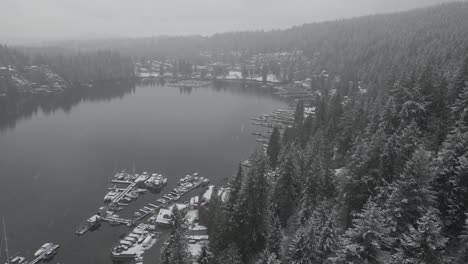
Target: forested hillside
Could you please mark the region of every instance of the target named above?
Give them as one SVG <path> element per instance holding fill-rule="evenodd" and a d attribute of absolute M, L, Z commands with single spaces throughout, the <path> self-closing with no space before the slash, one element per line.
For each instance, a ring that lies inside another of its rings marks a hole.
<path fill-rule="evenodd" d="M 62 46 L 89 49 L 101 48 L 115 50 L 134 57 L 163 57 L 168 58 L 179 57 L 204 58 L 199 55 L 205 52 L 226 55 L 234 51 L 249 55 L 260 53 L 301 50 L 314 61 L 311 69 L 317 71 L 325 68 L 332 73 L 343 73 L 382 81 L 389 78 L 395 78 L 412 70 L 416 66 L 430 63 L 451 71 L 456 70 L 458 61 L 467 51 L 468 41 L 468 2 L 448 4 L 400 13 L 384 15 L 378 15 L 321 23 L 307 24 L 286 30 L 222 33 L 207 37 L 198 36 L 176 37 L 161 36 L 152 38 L 101 40 L 62 43 Z"/>
<path fill-rule="evenodd" d="M 133 63 L 130 57 L 122 56 L 115 52 L 107 51 L 71 52 L 50 54 L 45 52 L 38 51 L 27 54 L 12 48 L 0 45 L 0 95 L 14 95 L 18 93 L 30 92 L 34 93 L 45 92 L 58 92 L 96 81 L 105 81 L 127 79 L 134 77 Z"/>
<path fill-rule="evenodd" d="M 321 91 L 315 100 L 298 102 L 293 126 L 280 135 L 277 129 L 272 133 L 266 153 L 259 151 L 252 156 L 250 168 L 240 166 L 238 172 L 230 181 L 231 192 L 229 202 L 223 203 L 214 195 L 210 204 L 209 247 L 200 257 L 198 263 L 286 263 L 290 264 L 315 263 L 396 263 L 468 263 L 468 52 L 468 4 L 459 3 L 397 14 L 367 17 L 343 21 L 308 25 L 281 32 L 220 34 L 206 40 L 211 49 L 263 50 L 303 49 L 315 59 L 313 70 L 327 69 L 331 72 L 330 79 L 314 89 Z M 164 252 L 184 252 L 184 243 L 179 241 L 166 247 Z M 304 116 L 304 103 L 316 108 L 314 114 Z M 162 263 L 179 263 L 167 258 Z"/>

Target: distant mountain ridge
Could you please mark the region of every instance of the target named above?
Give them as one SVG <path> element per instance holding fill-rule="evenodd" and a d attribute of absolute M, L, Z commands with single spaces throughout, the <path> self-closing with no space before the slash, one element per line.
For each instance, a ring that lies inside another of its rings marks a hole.
<path fill-rule="evenodd" d="M 430 60 L 434 63 L 452 69 L 458 67 L 459 59 L 468 51 L 468 2 L 455 2 L 435 6 L 396 13 L 367 16 L 335 21 L 306 24 L 284 30 L 220 33 L 209 37 L 197 36 L 165 36 L 144 38 L 83 41 L 74 41 L 59 43 L 58 46 L 83 50 L 108 49 L 135 57 L 173 57 L 199 59 L 202 52 L 225 53 L 234 51 L 249 54 L 283 51 L 303 50 L 308 57 L 313 58 L 316 67 L 328 69 L 333 72 L 341 72 L 352 66 L 363 79 L 374 78 L 375 73 L 392 72 L 392 74 L 403 74 L 408 68 L 414 68 L 416 64 L 425 64 Z"/>

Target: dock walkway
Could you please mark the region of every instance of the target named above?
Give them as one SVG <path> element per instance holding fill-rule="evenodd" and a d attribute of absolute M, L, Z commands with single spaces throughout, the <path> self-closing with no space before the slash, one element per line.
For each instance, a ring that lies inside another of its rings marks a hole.
<path fill-rule="evenodd" d="M 48 250 L 44 252 L 36 258 L 33 260 L 27 263 L 28 264 L 35 264 L 40 262 L 45 259 L 47 254 L 49 254 L 49 253 L 54 251 L 59 248 L 59 245 L 54 245 L 53 247 Z"/>

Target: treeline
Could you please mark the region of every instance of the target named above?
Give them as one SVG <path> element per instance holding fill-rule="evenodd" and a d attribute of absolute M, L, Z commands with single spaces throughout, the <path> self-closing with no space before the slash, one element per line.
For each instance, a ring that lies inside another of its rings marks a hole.
<path fill-rule="evenodd" d="M 458 58 L 467 52 L 468 42 L 468 2 L 447 4 L 400 13 L 384 15 L 379 15 L 322 23 L 307 24 L 286 30 L 223 33 L 207 37 L 196 36 L 178 37 L 158 37 L 139 39 L 124 39 L 66 43 L 62 44 L 85 49 L 93 49 L 97 47 L 115 50 L 131 56 L 149 58 L 153 57 L 164 58 L 164 57 L 189 59 L 200 64 L 200 58 L 211 59 L 203 56 L 206 52 L 217 58 L 222 58 L 226 61 L 235 60 L 229 55 L 233 52 L 247 58 L 252 54 L 302 50 L 312 61 L 309 71 L 325 69 L 334 74 L 338 73 L 357 76 L 362 79 L 370 79 L 381 82 L 397 78 L 417 65 L 430 63 L 451 71 L 456 69 Z"/>
<path fill-rule="evenodd" d="M 0 45 L 0 67 L 3 67 L 0 72 L 2 79 L 8 80 L 15 76 L 18 79 L 25 79 L 25 82 L 36 83 L 40 84 L 42 79 L 47 78 L 47 76 L 40 76 L 36 69 L 38 67 L 51 69 L 53 73 L 57 74 L 72 86 L 88 82 L 101 81 L 107 81 L 128 79 L 134 77 L 134 68 L 132 58 L 118 54 L 120 53 L 109 51 L 95 51 L 79 52 L 61 49 L 60 52 L 44 49 L 23 48 L 17 49 Z"/>
<path fill-rule="evenodd" d="M 77 83 L 93 81 L 107 81 L 128 79 L 134 77 L 134 69 L 133 62 L 130 57 L 123 56 L 116 52 L 108 51 L 95 51 L 91 52 L 78 52 L 65 55 L 57 55 L 53 56 L 41 54 L 34 56 L 33 63 L 38 64 L 44 64 L 48 65 L 57 73 L 70 83 Z"/>
<path fill-rule="evenodd" d="M 446 81 L 437 69 L 425 65 L 422 74 L 396 80 L 393 86 L 380 95 L 374 96 L 343 88 L 333 95 L 324 93 L 311 103 L 317 108 L 314 115 L 304 116 L 304 103 L 300 101 L 296 110 L 294 127 L 286 130 L 281 137 L 277 128 L 272 134 L 266 154 L 258 152 L 253 155 L 251 168 L 242 169 L 230 180 L 231 196 L 227 204 L 216 201 L 211 205 L 210 242 L 209 252 L 199 263 L 222 264 L 227 254 L 238 263 L 432 263 L 467 263 L 468 259 L 468 84 L 468 58 L 459 66 L 453 79 Z"/>
<path fill-rule="evenodd" d="M 6 67 L 10 65 L 17 67 L 23 67 L 28 63 L 29 59 L 26 55 L 14 49 L 11 49 L 4 45 L 0 45 L 0 67 Z"/>
<path fill-rule="evenodd" d="M 357 263 L 387 264 L 414 263 L 440 264 L 445 263 L 468 264 L 468 57 L 463 53 L 468 39 L 466 21 L 466 4 L 453 4 L 394 15 L 370 17 L 328 24 L 354 41 L 323 44 L 322 52 L 332 46 L 361 53 L 331 53 L 319 60 L 322 65 L 342 65 L 319 85 L 319 95 L 311 102 L 299 101 L 295 112 L 294 125 L 281 133 L 276 127 L 271 136 L 266 153 L 259 151 L 252 155 L 250 168 L 240 166 L 237 174 L 230 179 L 230 199 L 224 204 L 215 194 L 210 202 L 209 247 L 202 251 L 198 263 L 222 264 L 227 263 L 289 264 L 330 263 L 338 264 Z M 171 252 L 185 252 L 185 243 L 170 247 Z M 304 105 L 315 107 L 314 114 L 304 115 Z M 350 68 L 340 62 L 355 55 L 349 62 L 357 62 Z M 387 22 L 386 30 L 376 34 L 384 26 L 376 21 Z M 353 28 L 365 20 L 371 24 Z M 164 264 L 180 263 L 165 259 Z M 369 39 L 382 37 L 382 43 Z M 309 27 L 327 27 L 323 24 Z M 375 38 L 364 36 L 378 34 Z"/>

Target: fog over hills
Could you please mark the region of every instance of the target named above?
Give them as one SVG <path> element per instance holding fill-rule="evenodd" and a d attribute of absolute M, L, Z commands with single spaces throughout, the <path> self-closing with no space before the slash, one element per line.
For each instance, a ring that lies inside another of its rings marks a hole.
<path fill-rule="evenodd" d="M 291 0 L 286 2 L 262 0 L 249 1 L 245 0 L 232 1 L 228 0 L 212 0 L 190 1 L 184 0 L 168 1 L 156 0 L 158 1 L 144 0 L 138 2 L 103 0 L 96 1 L 92 0 L 75 1 L 69 0 L 47 0 L 39 1 L 17 0 L 2 0 L 2 7 L 0 11 L 0 41 L 18 44 L 56 40 L 122 37 L 135 37 L 165 35 L 178 35 L 197 34 L 208 35 L 220 32 L 246 30 L 261 30 L 282 29 L 305 23 L 339 19 L 378 13 L 385 13 L 406 10 L 440 3 L 451 2 L 450 0 L 414 0 L 410 1 L 400 0 L 389 1 L 381 0 L 358 0 L 354 1 L 340 0 L 325 1 L 319 0 Z"/>

